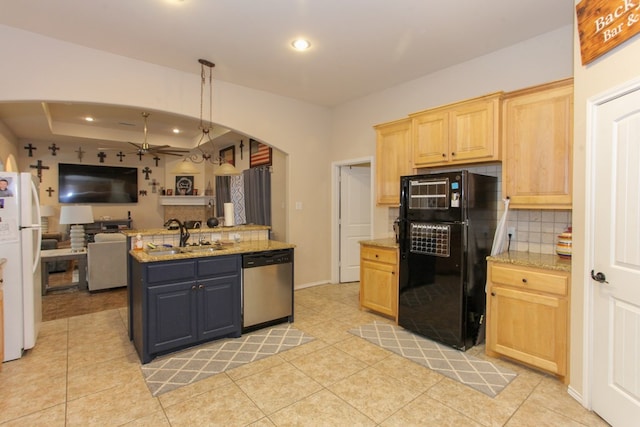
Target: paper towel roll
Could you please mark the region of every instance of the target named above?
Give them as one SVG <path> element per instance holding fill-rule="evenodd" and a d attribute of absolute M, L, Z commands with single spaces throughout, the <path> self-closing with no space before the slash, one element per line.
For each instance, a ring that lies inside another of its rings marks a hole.
<path fill-rule="evenodd" d="M 227 226 L 233 226 L 234 224 L 234 207 L 233 203 L 224 203 L 224 225 Z"/>

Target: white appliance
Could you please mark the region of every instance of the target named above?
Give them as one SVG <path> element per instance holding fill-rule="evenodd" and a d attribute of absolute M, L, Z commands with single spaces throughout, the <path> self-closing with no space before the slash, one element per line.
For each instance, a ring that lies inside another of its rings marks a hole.
<path fill-rule="evenodd" d="M 0 172 L 0 180 L 8 180 L 8 191 L 0 191 L 0 258 L 8 259 L 4 267 L 4 334 L 5 340 L 4 347 L 5 355 L 4 362 L 22 357 L 23 351 L 34 347 L 36 342 L 42 316 L 40 253 L 42 232 L 41 228 L 37 178 L 28 173 Z"/>

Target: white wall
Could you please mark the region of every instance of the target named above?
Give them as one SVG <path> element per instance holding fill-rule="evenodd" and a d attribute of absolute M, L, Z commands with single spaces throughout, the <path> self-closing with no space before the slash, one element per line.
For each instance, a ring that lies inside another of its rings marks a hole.
<path fill-rule="evenodd" d="M 197 118 L 199 114 L 200 85 L 199 67 L 194 59 L 194 74 L 181 72 L 44 37 L 5 26 L 0 26 L 0 50 L 3 54 L 0 75 L 3 88 L 0 94 L 0 101 L 75 101 L 104 103 L 167 111 Z M 288 236 L 290 242 L 296 245 L 296 285 L 329 281 L 330 274 L 330 208 L 329 204 L 330 182 L 329 134 L 330 114 L 327 109 L 216 80 L 214 94 L 216 109 L 216 122 L 226 127 L 237 130 L 289 153 L 288 161 L 289 171 L 287 186 Z M 293 210 L 294 202 L 302 202 L 303 210 Z"/>
<path fill-rule="evenodd" d="M 591 269 L 590 260 L 587 256 L 590 248 L 585 247 L 587 230 L 591 227 L 586 218 L 586 200 L 588 189 L 586 185 L 588 180 L 586 151 L 587 125 L 586 121 L 588 100 L 604 93 L 611 89 L 633 79 L 637 79 L 640 74 L 640 37 L 636 36 L 615 49 L 585 66 L 581 64 L 580 45 L 576 28 L 574 32 L 575 41 L 574 54 L 574 107 L 573 212 L 573 246 L 574 254 L 581 254 L 572 258 L 571 321 L 571 381 L 570 386 L 576 393 L 584 396 L 589 394 L 589 390 L 585 390 L 584 339 L 585 328 L 584 317 L 588 317 L 589 313 L 584 314 L 584 293 L 593 286 L 588 273 Z"/>
<path fill-rule="evenodd" d="M 331 161 L 338 161 L 375 154 L 375 135 L 372 125 L 403 118 L 409 114 L 429 108 L 499 91 L 509 91 L 572 76 L 572 26 L 567 26 L 560 29 L 464 63 L 459 64 L 424 77 L 340 106 L 333 111 L 332 124 L 332 142 Z M 387 208 L 376 208 L 374 215 L 374 237 L 391 236 Z"/>
<path fill-rule="evenodd" d="M 419 110 L 500 90 L 506 91 L 566 77 L 572 74 L 571 54 L 572 34 L 570 27 L 562 29 L 346 104 L 331 110 L 220 81 L 215 82 L 216 122 L 274 146 L 289 154 L 288 161 L 289 172 L 287 186 L 288 240 L 296 245 L 296 285 L 327 282 L 330 277 L 330 216 L 331 162 L 373 156 L 375 152 L 374 124 L 397 119 Z M 0 101 L 59 100 L 108 103 L 163 110 L 193 117 L 199 116 L 199 67 L 194 62 L 194 74 L 185 73 L 55 40 L 0 25 L 0 50 L 3 54 L 0 78 L 11 85 L 3 85 Z M 388 208 L 375 208 L 374 237 L 386 236 L 390 232 Z M 294 209 L 296 203 L 301 203 L 302 209 Z"/>

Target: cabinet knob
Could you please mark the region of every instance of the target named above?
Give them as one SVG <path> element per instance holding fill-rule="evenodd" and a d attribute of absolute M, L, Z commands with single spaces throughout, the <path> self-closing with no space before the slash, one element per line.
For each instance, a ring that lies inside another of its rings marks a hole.
<path fill-rule="evenodd" d="M 527 283 L 527 279 L 525 277 L 524 279 L 523 277 L 522 282 L 526 284 Z"/>
<path fill-rule="evenodd" d="M 200 289 L 204 289 L 206 287 L 202 284 L 199 284 L 198 288 Z"/>
<path fill-rule="evenodd" d="M 455 156 L 455 152 L 452 152 L 451 155 L 454 156 Z"/>
<path fill-rule="evenodd" d="M 495 292 L 491 292 L 491 296 L 496 296 Z"/>
<path fill-rule="evenodd" d="M 197 288 L 196 285 L 192 285 L 191 289 L 194 290 L 198 289 Z"/>
<path fill-rule="evenodd" d="M 375 257 L 377 258 L 380 256 L 377 254 L 375 254 Z"/>
<path fill-rule="evenodd" d="M 442 153 L 442 156 L 443 158 L 447 156 L 446 155 L 445 153 Z"/>

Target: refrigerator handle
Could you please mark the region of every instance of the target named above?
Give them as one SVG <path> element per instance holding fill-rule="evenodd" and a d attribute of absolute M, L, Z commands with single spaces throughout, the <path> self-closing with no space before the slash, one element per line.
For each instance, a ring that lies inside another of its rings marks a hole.
<path fill-rule="evenodd" d="M 32 179 L 30 182 L 31 186 L 31 190 L 37 215 L 36 231 L 38 236 L 36 244 L 36 252 L 35 257 L 32 268 L 34 274 L 35 273 L 40 263 L 41 254 L 42 232 L 42 226 L 41 222 L 39 198 L 38 191 L 35 184 Z"/>

